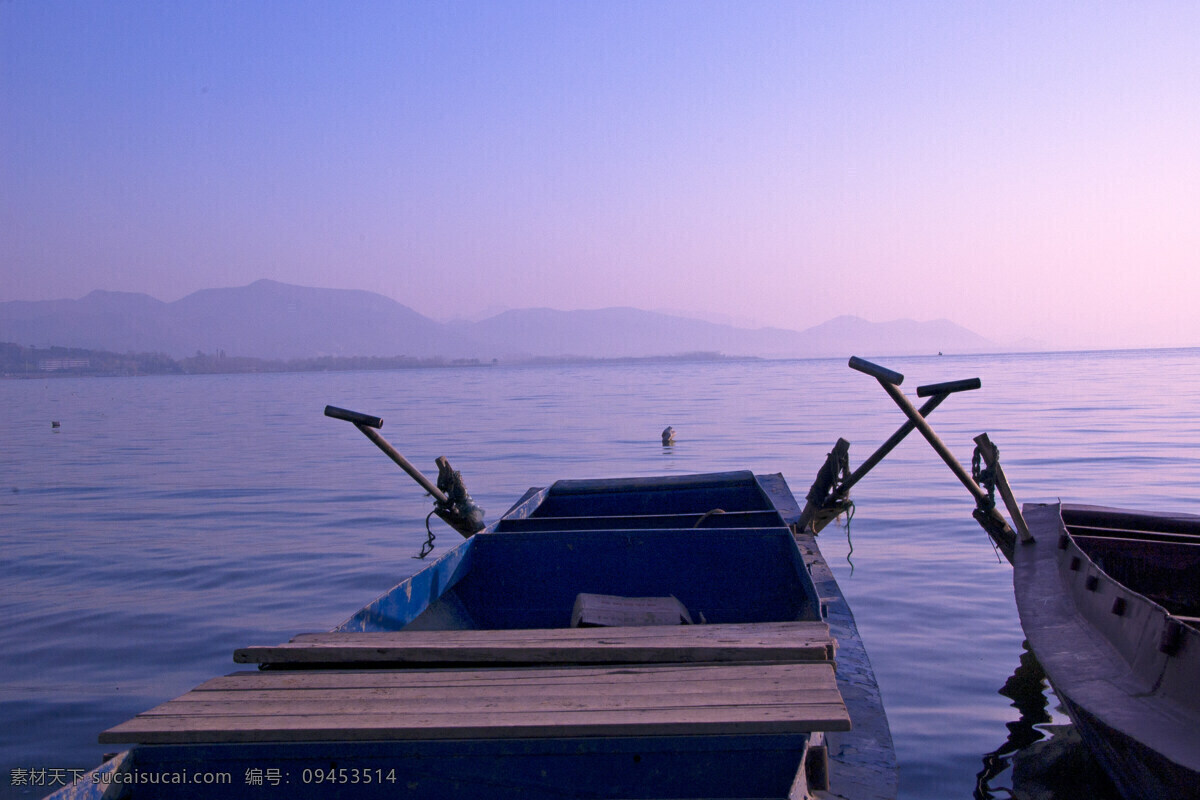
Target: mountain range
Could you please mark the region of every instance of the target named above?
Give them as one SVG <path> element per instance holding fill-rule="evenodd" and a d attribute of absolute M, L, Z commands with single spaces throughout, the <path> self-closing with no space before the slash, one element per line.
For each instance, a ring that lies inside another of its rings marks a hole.
<path fill-rule="evenodd" d="M 996 351 L 1000 346 L 948 320 L 874 323 L 844 315 L 801 331 L 776 328 L 748 329 L 633 308 L 563 311 L 542 308 L 509 310 L 479 321 L 437 322 L 381 294 L 358 290 L 310 288 L 263 279 L 242 287 L 201 290 L 170 303 L 139 293 L 95 291 L 77 300 L 0 302 L 0 341 L 40 347 L 55 345 L 125 352 L 162 352 L 179 359 L 201 352 L 270 359 L 308 358 L 322 356 L 395 356 L 523 360 L 538 358 L 625 358 L 669 356 L 701 352 L 764 358 L 843 356 L 852 353 L 875 356 Z"/>

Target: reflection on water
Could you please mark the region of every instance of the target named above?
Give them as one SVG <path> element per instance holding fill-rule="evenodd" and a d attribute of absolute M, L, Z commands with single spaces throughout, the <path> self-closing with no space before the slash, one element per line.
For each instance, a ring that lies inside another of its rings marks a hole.
<path fill-rule="evenodd" d="M 1063 713 L 1040 665 L 1024 641 L 1019 665 L 998 693 L 1009 698 L 1019 714 L 1018 720 L 1006 724 L 1009 734 L 1003 745 L 982 757 L 983 768 L 978 774 L 974 800 L 998 800 L 1003 797 L 1018 800 L 1050 800 L 1068 797 L 1085 797 L 1094 800 L 1121 800 L 1070 724 L 1055 724 L 1051 709 Z"/>
<path fill-rule="evenodd" d="M 1045 735 L 1037 726 L 1053 722 L 1047 710 L 1048 702 L 1045 692 L 1047 685 L 1044 672 L 1024 642 L 1019 665 L 998 693 L 1011 699 L 1020 716 L 1016 721 L 1006 723 L 1008 738 L 999 748 L 983 756 L 983 768 L 978 777 L 978 785 L 975 796 L 978 800 L 988 800 L 994 797 L 990 788 L 992 781 L 1010 770 L 1012 755 L 1044 739 Z"/>

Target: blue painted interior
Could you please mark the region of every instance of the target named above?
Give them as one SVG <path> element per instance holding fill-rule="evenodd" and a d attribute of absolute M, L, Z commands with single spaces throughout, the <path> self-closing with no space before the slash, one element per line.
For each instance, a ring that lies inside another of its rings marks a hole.
<path fill-rule="evenodd" d="M 338 630 L 555 628 L 568 626 L 576 596 L 582 592 L 630 597 L 675 596 L 687 607 L 693 619 L 715 624 L 820 619 L 819 599 L 791 535 L 770 500 L 750 471 L 709 475 L 586 481 L 559 481 L 547 490 L 531 492 L 490 531 L 472 538 L 349 619 Z M 717 507 L 727 513 L 703 516 Z"/>
<path fill-rule="evenodd" d="M 472 569 L 453 589 L 477 627 L 487 629 L 568 627 L 576 596 L 582 592 L 630 597 L 675 596 L 687 607 L 693 619 L 710 623 L 761 622 L 819 618 L 814 590 L 787 528 L 726 530 L 564 531 L 481 536 L 476 542 Z"/>
<path fill-rule="evenodd" d="M 758 485 L 752 483 L 748 484 L 693 488 L 669 488 L 605 492 L 573 493 L 553 489 L 532 516 L 594 516 L 668 514 L 701 514 L 718 508 L 725 511 L 746 510 L 770 510 L 769 502 Z"/>
<path fill-rule="evenodd" d="M 531 515 L 537 517 L 566 517 L 683 514 L 702 514 L 719 509 L 728 512 L 774 510 L 774 505 L 750 471 L 713 474 L 594 480 L 561 480 L 551 486 L 547 494 Z"/>

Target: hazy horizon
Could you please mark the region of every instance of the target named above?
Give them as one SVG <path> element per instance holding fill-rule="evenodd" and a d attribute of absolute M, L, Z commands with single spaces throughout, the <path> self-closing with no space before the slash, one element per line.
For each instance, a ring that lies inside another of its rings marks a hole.
<path fill-rule="evenodd" d="M 401 298 L 388 298 L 408 307 L 435 322 L 446 323 L 461 321 L 479 321 L 492 318 L 506 312 L 531 310 L 572 311 L 605 310 L 624 308 L 750 330 L 767 327 L 775 327 L 784 330 L 804 330 L 843 317 L 858 317 L 853 314 L 835 314 L 826 318 L 798 321 L 789 326 L 770 325 L 745 317 L 736 317 L 726 314 L 663 308 L 643 308 L 627 304 L 603 306 L 585 306 L 573 308 L 549 306 L 494 306 L 482 309 L 474 314 L 451 315 L 428 313 L 412 307 Z M 388 296 L 367 287 L 349 286 L 311 286 L 291 283 L 271 278 L 257 278 L 246 283 L 227 286 L 206 286 L 178 296 L 164 297 L 157 296 L 150 292 L 131 289 L 110 289 L 98 287 L 73 296 L 37 298 L 1 298 L 0 303 L 11 301 L 28 302 L 82 300 L 94 292 L 105 292 L 144 295 L 163 303 L 171 303 L 184 298 L 198 290 L 247 288 L 262 279 L 300 288 L 325 289 L 343 289 L 368 292 Z M 920 320 L 902 317 L 896 317 L 891 319 L 865 320 L 874 323 L 884 323 L 898 321 L 932 322 L 943 318 Z"/>
<path fill-rule="evenodd" d="M 430 318 L 478 317 L 485 309 L 546 307 L 566 310 L 626 306 L 736 324 L 801 330 L 845 314 L 875 322 L 948 319 L 998 343 L 1038 338 L 1059 349 L 1200 346 L 1200 264 L 1200 50 L 1194 47 L 1200 6 L 1179 2 L 1097 8 L 1037 3 L 955 6 L 923 2 L 885 4 L 519 2 L 350 6 L 313 2 L 14 2 L 0 3 L 0 241 L 5 241 L 0 301 L 79 298 L 94 290 L 142 292 L 169 303 L 200 289 L 243 286 L 261 277 L 295 285 L 376 291 Z"/>

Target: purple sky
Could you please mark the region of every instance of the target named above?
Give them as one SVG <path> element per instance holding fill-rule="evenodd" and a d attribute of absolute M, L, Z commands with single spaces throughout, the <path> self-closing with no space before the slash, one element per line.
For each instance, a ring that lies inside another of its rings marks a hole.
<path fill-rule="evenodd" d="M 214 2 L 2 0 L 0 15 L 0 300 L 79 297 L 96 288 L 138 291 L 169 301 L 205 287 L 242 285 L 263 277 L 297 284 L 376 290 L 435 318 L 471 315 L 496 307 L 588 308 L 626 305 L 800 329 L 844 313 L 875 320 L 948 318 L 1003 343 L 1029 336 L 1063 348 L 1200 344 L 1200 3 L 630 2 Z"/>

